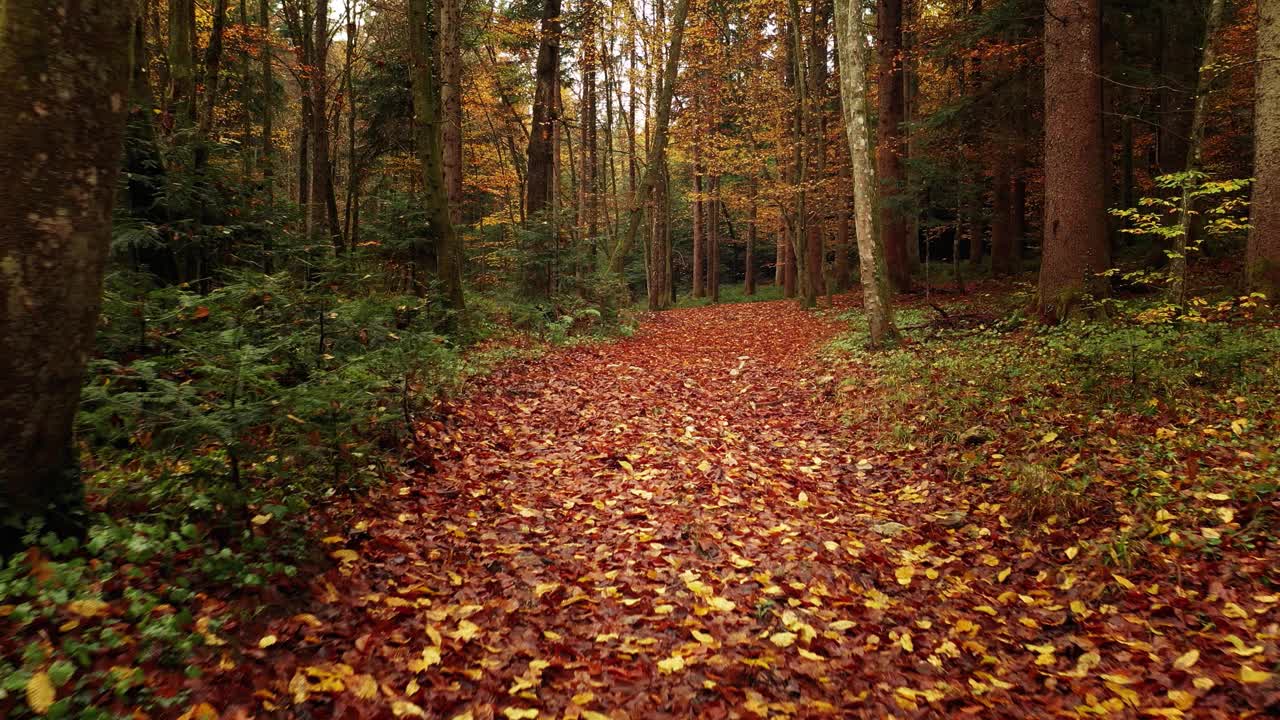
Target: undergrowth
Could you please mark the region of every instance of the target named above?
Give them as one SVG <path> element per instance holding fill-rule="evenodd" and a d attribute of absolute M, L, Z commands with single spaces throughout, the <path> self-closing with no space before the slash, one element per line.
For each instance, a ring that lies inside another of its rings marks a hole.
<path fill-rule="evenodd" d="M 1280 434 L 1280 334 L 1274 313 L 1253 296 L 1194 302 L 1186 312 L 1142 298 L 1112 303 L 1104 320 L 1043 327 L 1022 317 L 1027 294 L 981 295 L 935 309 L 912 307 L 897 314 L 898 326 L 905 328 L 903 342 L 890 350 L 869 351 L 861 313 L 846 313 L 852 329 L 829 345 L 828 355 L 847 369 L 841 412 L 849 422 L 868 429 L 882 428 L 876 443 L 887 453 L 941 453 L 951 481 L 990 488 L 990 502 L 1002 503 L 1025 525 L 1105 521 L 1114 525 L 1104 556 L 1116 563 L 1132 562 L 1154 543 L 1213 555 L 1223 543 L 1275 541 L 1280 488 L 1275 440 Z"/>

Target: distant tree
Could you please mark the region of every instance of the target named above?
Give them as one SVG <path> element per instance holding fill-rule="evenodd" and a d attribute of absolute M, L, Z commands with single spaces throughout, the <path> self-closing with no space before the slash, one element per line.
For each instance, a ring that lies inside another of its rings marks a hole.
<path fill-rule="evenodd" d="M 464 309 L 460 241 L 451 220 L 444 171 L 441 88 L 435 50 L 438 39 L 437 18 L 432 0 L 409 0 L 411 78 L 413 95 L 415 145 L 421 167 L 426 218 L 433 238 L 434 271 L 443 288 L 447 305 L 456 310 Z M 431 254 L 421 245 L 415 253 L 415 261 L 421 270 L 430 265 L 427 259 Z M 420 293 L 424 279 L 419 279 L 418 284 Z"/>
<path fill-rule="evenodd" d="M 128 94 L 132 3 L 109 0 L 54 2 L 47 0 L 7 0 L 0 7 L 0 102 L 5 120 L 0 131 L 0 247 L 0 447 L 0 544 L 13 548 L 15 526 L 40 515 L 48 519 L 56 530 L 75 531 L 81 526 L 82 489 L 72 431 L 84 368 L 92 351 L 122 152 Z"/>

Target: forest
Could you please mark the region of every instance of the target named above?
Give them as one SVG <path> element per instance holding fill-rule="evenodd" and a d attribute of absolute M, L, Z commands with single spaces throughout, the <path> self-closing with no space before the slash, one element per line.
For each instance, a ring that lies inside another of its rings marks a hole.
<path fill-rule="evenodd" d="M 1280 715 L 1280 0 L 0 0 L 0 399 L 0 718 L 134 719 L 379 718 L 626 720 L 644 718 L 1259 718 Z"/>

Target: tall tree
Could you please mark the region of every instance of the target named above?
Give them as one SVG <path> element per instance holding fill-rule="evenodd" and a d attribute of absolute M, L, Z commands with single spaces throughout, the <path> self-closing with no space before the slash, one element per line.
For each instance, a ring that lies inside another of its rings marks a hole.
<path fill-rule="evenodd" d="M 1251 222 L 1246 253 L 1247 282 L 1250 289 L 1266 293 L 1273 303 L 1280 302 L 1280 0 L 1258 0 L 1258 21 L 1254 132 L 1255 151 L 1254 164 L 1256 180 L 1252 193 Z"/>
<path fill-rule="evenodd" d="M 465 307 L 462 283 L 462 254 L 459 240 L 450 217 L 447 188 L 444 180 L 441 87 L 435 55 L 438 39 L 438 28 L 432 0 L 409 0 L 409 25 L 410 59 L 414 117 L 414 139 L 422 174 L 424 204 L 433 242 L 435 274 L 443 288 L 447 305 L 456 311 Z M 415 262 L 421 269 L 428 265 L 429 249 L 420 245 L 415 252 Z M 418 291 L 422 292 L 423 284 L 420 280 Z"/>
<path fill-rule="evenodd" d="M 462 134 L 463 130 L 461 37 L 462 17 L 460 0 L 437 0 L 436 10 L 440 19 L 440 46 L 441 90 L 443 117 L 444 176 L 447 189 L 452 223 L 456 226 L 462 224 L 463 188 L 463 155 Z"/>
<path fill-rule="evenodd" d="M 877 37 L 879 61 L 877 98 L 878 102 L 876 154 L 881 206 L 880 211 L 880 228 L 890 280 L 898 291 L 908 290 L 911 283 L 909 254 L 907 250 L 907 224 L 901 211 L 887 198 L 901 193 L 905 180 L 904 164 L 902 160 L 905 91 L 902 58 L 902 0 L 877 0 Z"/>
<path fill-rule="evenodd" d="M 332 243 L 336 252 L 341 253 L 345 249 L 338 218 L 331 157 L 328 103 L 329 77 L 328 71 L 329 29 L 329 0 L 315 0 L 314 25 L 311 36 L 312 58 L 310 69 L 311 115 L 312 127 L 311 148 L 312 152 L 309 207 L 311 219 L 311 230 L 315 237 Z"/>
<path fill-rule="evenodd" d="M 850 165 L 855 197 L 854 211 L 864 309 L 868 317 L 870 340 L 874 346 L 896 339 L 897 331 L 894 324 L 890 285 L 883 244 L 875 230 L 873 215 L 875 204 L 875 177 L 870 158 L 867 118 L 865 37 L 861 28 L 861 6 L 850 0 L 835 0 L 836 35 L 840 70 L 841 101 L 845 128 L 850 151 Z"/>
<path fill-rule="evenodd" d="M 636 240 L 645 205 L 656 184 L 659 173 L 665 165 L 672 102 L 679 67 L 684 28 L 688 13 L 689 0 L 677 0 L 671 24 L 670 44 L 657 95 L 657 107 L 653 137 L 649 151 L 648 163 L 635 199 L 632 204 L 627 228 L 613 248 L 609 264 L 611 271 L 616 275 L 621 275 L 628 255 Z"/>
<path fill-rule="evenodd" d="M 1037 300 L 1039 312 L 1046 321 L 1058 321 L 1072 312 L 1086 293 L 1098 297 L 1106 294 L 1106 281 L 1098 275 L 1110 265 L 1110 246 L 1106 231 L 1103 177 L 1101 88 L 1100 83 L 1100 0 L 1045 0 L 1045 139 L 1044 160 L 1045 210 L 1043 252 Z"/>
<path fill-rule="evenodd" d="M 526 212 L 531 218 L 548 209 L 551 199 L 554 148 L 553 133 L 557 120 L 557 98 L 559 91 L 559 52 L 561 29 L 561 0 L 545 0 L 544 10 L 541 22 L 541 37 L 535 73 L 535 91 L 532 112 L 532 127 L 528 144 Z"/>
<path fill-rule="evenodd" d="M 10 171 L 0 174 L 0 299 L 0 415 L 0 516 L 23 518 L 45 516 L 56 530 L 75 531 L 80 528 L 81 486 L 72 432 L 84 368 L 93 346 L 123 143 L 130 71 L 131 4 L 112 0 L 5 0 L 0 6 L 0 105 L 6 108 L 0 130 L 0 166 Z M 0 528 L 0 546 L 11 551 L 21 529 Z"/>

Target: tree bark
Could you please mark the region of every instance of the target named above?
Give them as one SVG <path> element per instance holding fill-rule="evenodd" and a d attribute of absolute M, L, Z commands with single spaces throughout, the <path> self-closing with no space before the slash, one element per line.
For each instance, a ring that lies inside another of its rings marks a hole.
<path fill-rule="evenodd" d="M 50 529 L 66 534 L 83 530 L 82 490 L 72 432 L 85 365 L 92 351 L 98 321 L 103 274 L 111 236 L 112 205 L 116 195 L 128 103 L 132 4 L 109 0 L 6 0 L 0 8 L 0 102 L 5 120 L 0 126 L 0 165 L 10 171 L 0 174 L 0 353 L 0 518 L 0 551 L 14 551 L 26 520 L 44 516 Z"/>
<path fill-rule="evenodd" d="M 890 286 L 884 247 L 875 231 L 873 216 L 876 183 L 870 159 L 867 120 L 865 39 L 860 20 L 860 4 L 856 5 L 850 0 L 835 0 L 836 33 L 840 71 L 843 118 L 850 150 L 850 164 L 855 196 L 855 220 L 864 308 L 868 318 L 871 344 L 880 345 L 897 337 L 897 331 L 894 325 Z"/>
<path fill-rule="evenodd" d="M 167 53 L 169 84 L 166 106 L 173 115 L 176 128 L 193 127 L 196 123 L 195 80 L 195 0 L 170 0 L 168 7 L 168 42 Z"/>
<path fill-rule="evenodd" d="M 1254 172 L 1256 179 L 1252 193 L 1251 222 L 1246 251 L 1246 277 L 1249 290 L 1265 293 L 1273 303 L 1280 302 L 1280 0 L 1258 0 L 1257 67 L 1254 122 L 1255 147 Z"/>
<path fill-rule="evenodd" d="M 706 217 L 703 198 L 703 176 L 700 158 L 700 136 L 693 139 L 694 151 L 693 181 L 694 201 L 690 204 L 692 212 L 692 297 L 697 298 L 705 298 L 705 226 L 704 221 Z"/>
<path fill-rule="evenodd" d="M 460 35 L 462 24 L 460 0 L 438 0 L 435 10 L 439 13 L 440 39 L 441 94 L 443 118 L 443 132 L 444 174 L 448 195 L 451 222 L 455 227 L 462 224 L 463 190 L 464 173 L 462 139 L 462 68 Z"/>
<path fill-rule="evenodd" d="M 756 288 L 755 249 L 758 237 L 758 178 L 753 174 L 749 181 L 749 194 L 750 198 L 748 234 L 746 240 L 744 278 L 744 295 L 749 296 L 754 295 Z"/>
<path fill-rule="evenodd" d="M 541 23 L 541 37 L 536 69 L 536 83 L 532 114 L 532 127 L 528 146 L 526 214 L 530 217 L 535 217 L 547 209 L 550 203 L 554 148 L 553 133 L 556 122 L 558 86 L 561 0 L 545 0 L 544 11 Z"/>
<path fill-rule="evenodd" d="M 434 56 L 438 30 L 431 0 L 409 0 L 409 24 L 411 73 L 414 111 L 414 131 L 415 145 L 422 171 L 424 203 L 434 245 L 435 275 L 443 286 L 446 304 L 455 311 L 463 310 L 465 305 L 462 286 L 461 249 L 450 218 L 448 198 L 443 169 L 441 87 Z M 429 250 L 420 243 L 415 253 L 415 262 L 421 267 L 428 264 Z M 420 283 L 417 290 L 420 294 L 426 291 Z"/>
<path fill-rule="evenodd" d="M 901 57 L 902 43 L 902 0 L 877 0 L 877 34 L 879 59 L 878 110 L 876 154 L 881 205 L 880 212 L 880 228 L 890 280 L 896 290 L 907 291 L 911 284 L 909 254 L 907 250 L 906 223 L 902 213 L 885 199 L 901 193 L 905 177 L 901 153 L 903 142 L 902 126 L 904 119 L 904 89 Z"/>
<path fill-rule="evenodd" d="M 1045 213 L 1043 251 L 1037 302 L 1043 320 L 1054 323 L 1068 316 L 1087 294 L 1098 298 L 1106 294 L 1106 281 L 1097 275 L 1110 266 L 1110 248 L 1106 231 L 1103 178 L 1100 67 L 1100 0 L 1046 0 L 1045 37 Z"/>

